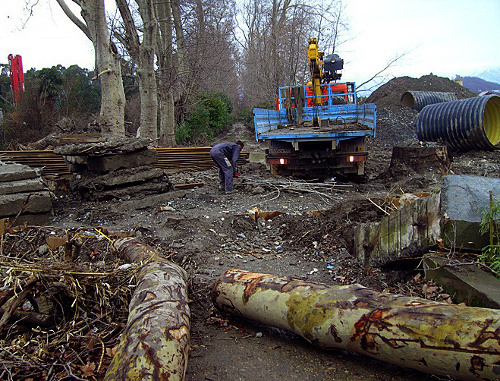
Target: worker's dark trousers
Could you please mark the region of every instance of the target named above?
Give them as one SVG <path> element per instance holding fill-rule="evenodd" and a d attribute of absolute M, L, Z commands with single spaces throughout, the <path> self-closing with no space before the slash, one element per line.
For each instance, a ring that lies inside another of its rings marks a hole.
<path fill-rule="evenodd" d="M 233 168 L 230 162 L 220 151 L 211 149 L 210 154 L 212 158 L 219 168 L 219 175 L 220 183 L 224 185 L 225 191 L 233 191 Z"/>

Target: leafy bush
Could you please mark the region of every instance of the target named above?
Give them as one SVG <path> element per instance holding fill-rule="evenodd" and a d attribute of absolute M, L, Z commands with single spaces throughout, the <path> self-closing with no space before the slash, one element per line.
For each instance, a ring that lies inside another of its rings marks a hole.
<path fill-rule="evenodd" d="M 186 144 L 189 140 L 192 134 L 190 127 L 185 123 L 176 126 L 175 131 L 175 139 L 178 145 L 179 144 Z"/>
<path fill-rule="evenodd" d="M 190 113 L 184 123 L 181 124 L 176 127 L 176 143 L 182 144 L 206 141 L 213 141 L 214 137 L 223 130 L 225 126 L 229 125 L 232 121 L 231 112 L 232 114 L 232 104 L 228 96 L 222 93 L 214 92 L 212 93 L 203 93 L 198 95 Z"/>
<path fill-rule="evenodd" d="M 500 215 L 500 200 L 494 200 L 492 193 L 490 191 L 490 203 L 489 208 L 483 215 L 480 226 L 481 233 L 489 233 L 489 245 L 483 248 L 480 257 L 481 262 L 488 266 L 491 269 L 500 277 L 500 231 L 499 227 Z"/>
<path fill-rule="evenodd" d="M 242 109 L 244 110 L 240 110 L 236 118 L 239 122 L 243 123 L 248 126 L 252 125 L 253 123 L 253 113 L 252 109 Z"/>

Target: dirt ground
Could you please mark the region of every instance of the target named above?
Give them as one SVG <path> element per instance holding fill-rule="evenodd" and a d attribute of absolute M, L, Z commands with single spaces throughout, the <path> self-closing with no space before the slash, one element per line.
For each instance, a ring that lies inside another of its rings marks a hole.
<path fill-rule="evenodd" d="M 376 290 L 423 296 L 424 281 L 415 276 L 417 272 L 384 271 L 364 268 L 352 255 L 354 227 L 361 222 L 379 219 L 384 213 L 369 200 L 383 206 L 386 197 L 408 192 L 429 191 L 441 183 L 443 174 L 432 172 L 418 173 L 409 169 L 389 172 L 393 146 L 410 146 L 418 144 L 415 133 L 416 111 L 383 104 L 378 111 L 378 136 L 370 142 L 366 181 L 361 183 L 330 179 L 330 183 L 312 184 L 274 176 L 261 164 L 250 163 L 241 168 L 241 177 L 236 181 L 234 194 L 223 194 L 218 189 L 217 169 L 213 168 L 207 171 L 170 174 L 168 179 L 175 184 L 203 182 L 204 186 L 193 189 L 173 191 L 165 194 L 102 202 L 83 202 L 68 195 L 61 195 L 55 206 L 56 215 L 51 224 L 62 228 L 103 226 L 115 231 L 135 229 L 139 237 L 182 266 L 189 274 L 190 309 L 192 314 L 191 349 L 186 379 L 191 381 L 280 380 L 433 380 L 437 378 L 416 371 L 394 366 L 363 356 L 342 351 L 320 351 L 299 337 L 281 330 L 219 313 L 212 305 L 210 294 L 215 280 L 225 271 L 232 268 L 297 277 L 311 281 L 332 284 L 349 284 L 358 283 Z M 500 177 L 500 153 L 482 151 L 454 154 L 451 173 Z M 263 151 L 266 147 L 253 141 L 253 132 L 242 125 L 237 125 L 217 141 L 240 139 L 246 141 L 245 152 Z M 268 211 L 278 211 L 283 213 L 270 220 L 253 221 L 247 213 L 253 208 Z M 432 297 L 439 299 L 439 291 Z M 323 211 L 316 215 L 312 211 Z"/>
<path fill-rule="evenodd" d="M 172 174 L 169 179 L 175 184 L 203 181 L 203 187 L 142 198 L 98 203 L 63 202 L 64 209 L 58 209 L 54 224 L 61 226 L 104 226 L 112 230 L 129 230 L 136 227 L 138 236 L 165 254 L 184 267 L 189 273 L 192 320 L 192 347 L 186 380 L 281 380 L 286 377 L 291 380 L 424 380 L 433 378 L 415 371 L 384 364 L 366 357 L 340 351 L 322 352 L 293 334 L 221 314 L 211 305 L 210 292 L 216 278 L 230 268 L 299 277 L 310 281 L 338 284 L 358 283 L 377 290 L 423 296 L 424 281 L 414 279 L 416 272 L 387 272 L 362 267 L 352 255 L 353 229 L 360 222 L 379 219 L 383 213 L 369 199 L 382 205 L 385 197 L 405 192 L 429 191 L 442 180 L 434 173 L 421 174 L 409 172 L 404 176 L 395 177 L 387 172 L 391 155 L 391 147 L 373 141 L 371 147 L 367 182 L 360 184 L 348 182 L 330 184 L 325 190 L 272 175 L 261 164 L 247 164 L 241 170 L 242 177 L 237 180 L 234 194 L 221 194 L 217 188 L 217 170 Z M 500 172 L 499 152 L 475 152 L 456 156 L 452 169 L 454 173 L 498 176 Z M 246 212 L 253 208 L 284 213 L 270 220 L 253 221 Z M 262 149 L 254 144 L 248 144 L 246 150 Z M 310 211 L 324 211 L 319 215 L 310 215 Z M 380 119 L 384 120 L 386 112 L 381 111 Z"/>

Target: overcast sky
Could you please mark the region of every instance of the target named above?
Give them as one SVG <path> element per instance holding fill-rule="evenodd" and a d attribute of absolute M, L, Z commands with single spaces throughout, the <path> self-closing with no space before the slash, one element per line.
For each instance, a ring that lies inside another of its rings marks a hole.
<path fill-rule="evenodd" d="M 405 55 L 386 74 L 391 77 L 404 75 L 418 77 L 431 73 L 450 78 L 457 74 L 464 76 L 478 74 L 492 67 L 500 68 L 500 0 L 343 0 L 347 6 L 346 14 L 350 27 L 348 41 L 338 47 L 337 53 L 345 60 L 343 80 L 360 83 L 384 68 L 387 63 L 399 55 Z M 0 63 L 6 64 L 9 53 L 22 55 L 25 70 L 32 68 L 40 69 L 60 64 L 67 67 L 74 64 L 87 68 L 94 68 L 94 57 L 92 45 L 78 28 L 63 14 L 55 0 L 40 0 L 32 17 L 24 24 L 27 18 L 24 0 L 0 0 Z"/>

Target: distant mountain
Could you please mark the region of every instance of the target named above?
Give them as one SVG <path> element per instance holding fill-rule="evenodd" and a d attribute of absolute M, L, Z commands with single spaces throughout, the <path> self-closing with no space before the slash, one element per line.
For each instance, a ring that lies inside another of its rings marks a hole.
<path fill-rule="evenodd" d="M 479 73 L 479 74 L 474 73 L 474 77 L 475 76 L 484 80 L 487 81 L 495 83 L 500 83 L 500 67 L 492 67 L 494 68 L 489 68 L 489 69 Z"/>
<path fill-rule="evenodd" d="M 473 92 L 478 94 L 485 91 L 500 90 L 500 83 L 493 82 L 487 81 L 478 77 L 462 77 L 463 82 L 463 86 Z"/>

